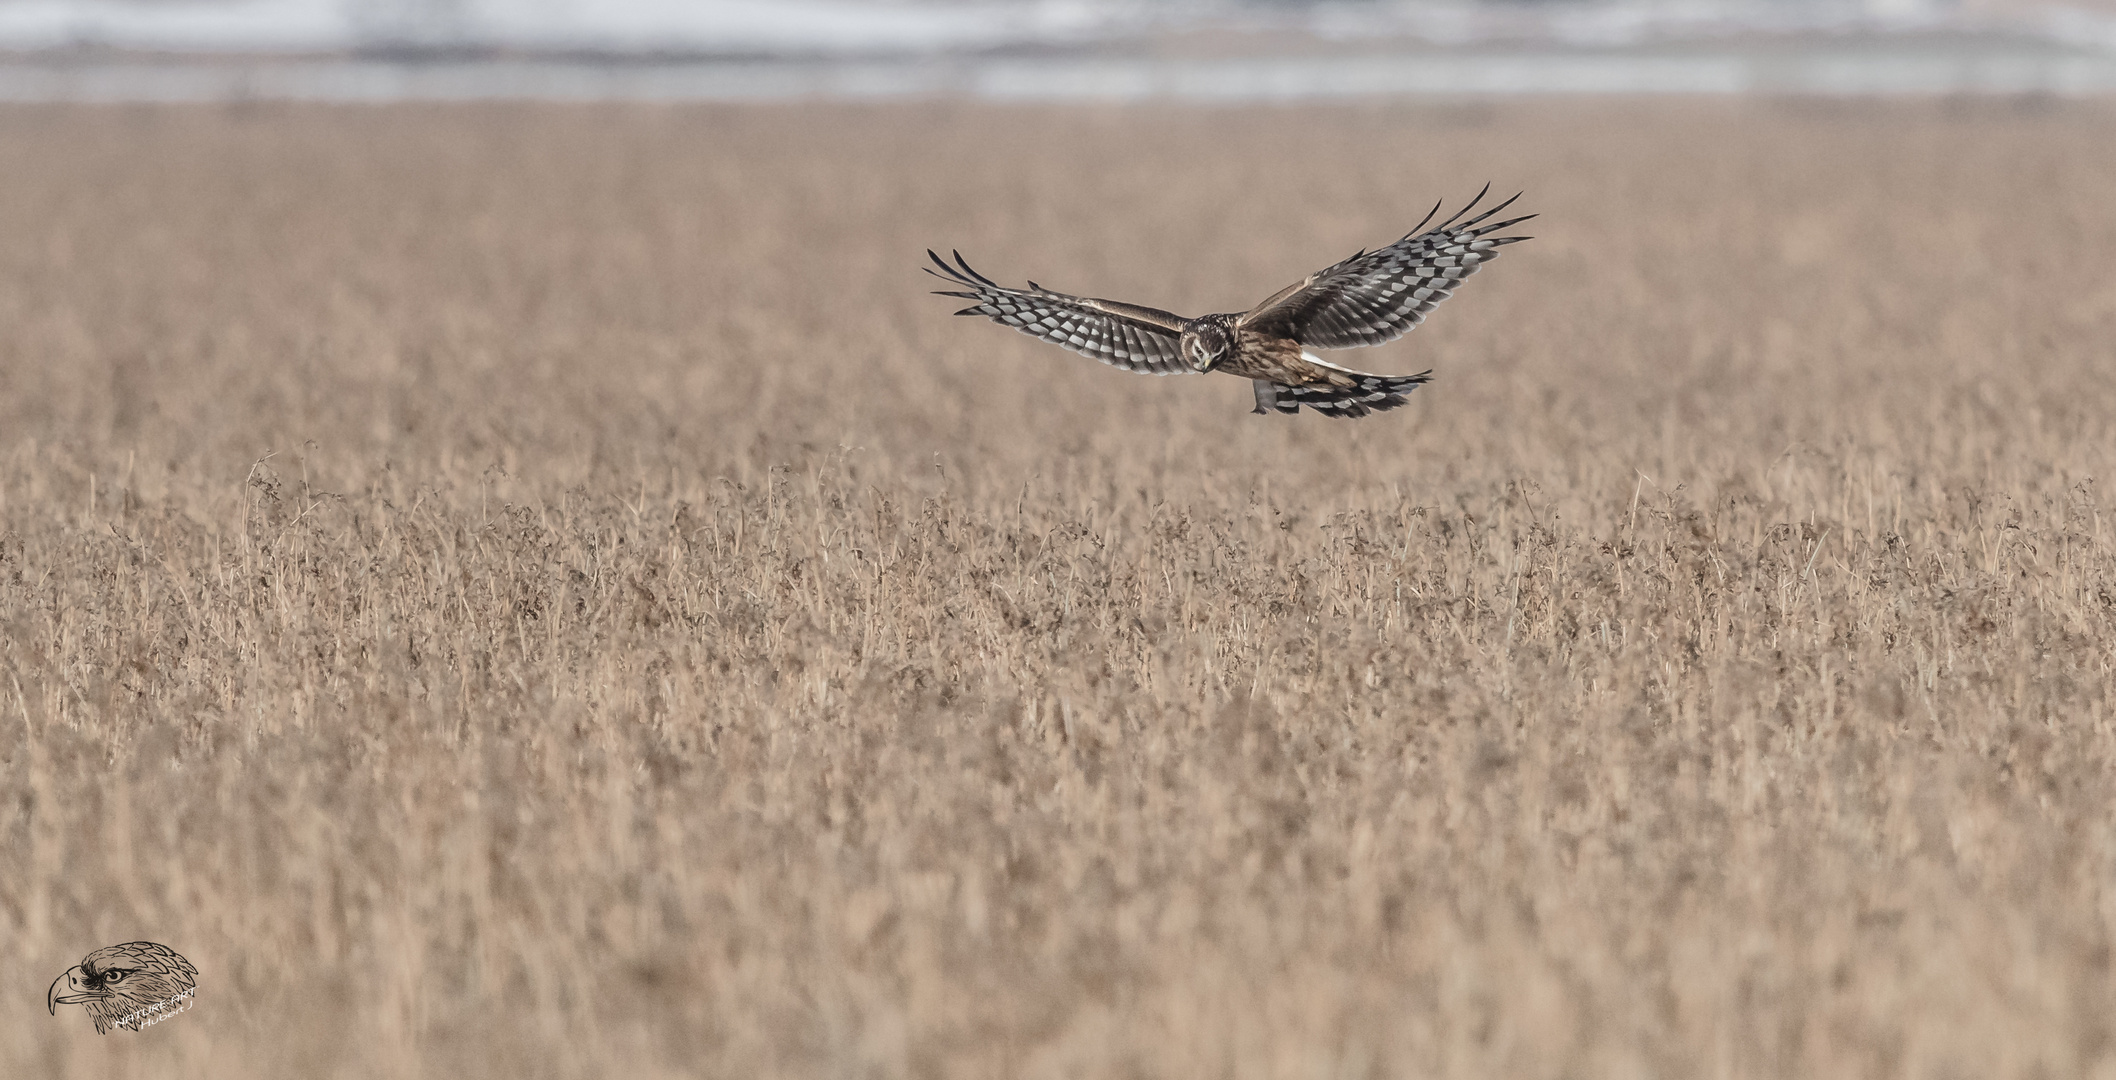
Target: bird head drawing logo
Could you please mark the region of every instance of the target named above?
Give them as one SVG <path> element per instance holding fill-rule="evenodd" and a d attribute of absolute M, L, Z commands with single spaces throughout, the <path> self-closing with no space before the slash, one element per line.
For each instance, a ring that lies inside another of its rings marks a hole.
<path fill-rule="evenodd" d="M 107 1034 L 113 1027 L 136 1030 L 188 1008 L 196 983 L 197 971 L 187 959 L 158 943 L 137 941 L 99 949 L 89 954 L 81 963 L 58 976 L 47 993 L 48 1010 L 55 1016 L 57 1004 L 82 1004 L 100 1033 Z"/>

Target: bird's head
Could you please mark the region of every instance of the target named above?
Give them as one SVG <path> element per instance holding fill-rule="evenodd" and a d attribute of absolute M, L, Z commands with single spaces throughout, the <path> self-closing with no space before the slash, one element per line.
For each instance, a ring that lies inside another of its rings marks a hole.
<path fill-rule="evenodd" d="M 173 1010 L 182 1006 L 174 1001 L 195 988 L 197 971 L 186 959 L 163 946 L 152 942 L 131 942 L 97 950 L 57 978 L 48 992 L 48 1009 L 54 1016 L 57 1004 L 82 1004 L 102 1034 L 117 1026 L 139 1030 L 140 1022 L 152 1019 L 159 1008 Z"/>
<path fill-rule="evenodd" d="M 1181 338 L 1180 347 L 1185 360 L 1199 373 L 1207 372 L 1227 358 L 1233 352 L 1234 336 L 1230 327 L 1212 319 L 1199 319 L 1186 329 Z"/>

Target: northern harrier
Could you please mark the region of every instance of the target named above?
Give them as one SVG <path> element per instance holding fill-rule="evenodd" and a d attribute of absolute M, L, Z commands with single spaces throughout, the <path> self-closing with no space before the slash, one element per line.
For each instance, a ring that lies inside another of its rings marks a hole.
<path fill-rule="evenodd" d="M 940 276 L 970 289 L 936 293 L 978 301 L 957 315 L 980 315 L 1113 366 L 1159 375 L 1220 371 L 1252 380 L 1257 412 L 1297 413 L 1302 404 L 1331 417 L 1358 417 L 1404 405 L 1404 395 L 1430 379 L 1430 371 L 1408 376 L 1373 375 L 1326 363 L 1310 350 L 1378 345 L 1402 336 L 1503 246 L 1529 238 L 1489 236 L 1536 215 L 1483 224 L 1513 203 L 1518 195 L 1462 222 L 1489 191 L 1489 184 L 1470 204 L 1436 227 L 1420 233 L 1440 207 L 1396 243 L 1371 252 L 1366 251 L 1313 274 L 1245 312 L 1186 318 L 1155 308 L 1052 292 L 1030 282 L 1027 290 L 1004 288 L 973 270 L 957 251 L 953 267 L 929 250 Z"/>
<path fill-rule="evenodd" d="M 55 1014 L 56 1004 L 83 1004 L 100 1033 L 107 1034 L 114 1026 L 138 1031 L 143 1023 L 151 1023 L 179 1008 L 195 987 L 197 972 L 188 960 L 164 946 L 151 942 L 137 941 L 99 949 L 89 954 L 82 963 L 60 975 L 48 992 L 48 1010 Z"/>

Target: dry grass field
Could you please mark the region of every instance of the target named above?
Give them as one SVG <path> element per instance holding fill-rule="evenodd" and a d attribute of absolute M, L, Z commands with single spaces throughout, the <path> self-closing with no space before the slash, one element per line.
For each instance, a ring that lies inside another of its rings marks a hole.
<path fill-rule="evenodd" d="M 0 1070 L 8 1077 L 1472 1078 L 2116 1076 L 2116 103 L 1675 101 L 1204 110 L 881 107 L 27 108 L 0 111 Z M 919 269 L 925 247 L 960 247 L 989 275 L 1194 312 L 1236 309 L 1490 181 L 1545 216 L 1410 338 L 1339 358 L 1374 371 L 1438 370 L 1404 410 L 1355 422 L 1254 416 L 1242 381 L 1129 376 L 952 312 Z M 174 947 L 202 972 L 195 1008 L 148 1031 L 97 1036 L 78 1006 L 45 1015 L 45 987 L 92 948 L 143 937 Z"/>

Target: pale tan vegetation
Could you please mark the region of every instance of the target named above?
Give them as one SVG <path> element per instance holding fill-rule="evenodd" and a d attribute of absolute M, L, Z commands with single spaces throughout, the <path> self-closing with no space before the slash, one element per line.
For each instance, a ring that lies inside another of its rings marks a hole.
<path fill-rule="evenodd" d="M 2116 108 L 2096 102 L 1724 102 L 1156 110 L 922 107 L 14 109 L 0 117 L 0 1049 L 7 1077 L 2056 1077 L 2116 1075 L 2116 507 Z M 1340 357 L 1372 371 L 1438 370 L 1405 410 L 1356 422 L 1254 416 L 1239 380 L 1128 376 L 951 311 L 918 269 L 926 246 L 960 247 L 992 276 L 1195 312 L 1238 309 L 1490 180 L 1545 217 L 1403 343 Z M 145 1032 L 98 1037 L 77 1007 L 44 1016 L 44 985 L 95 947 L 143 937 L 172 946 L 200 969 L 195 1007 Z"/>

